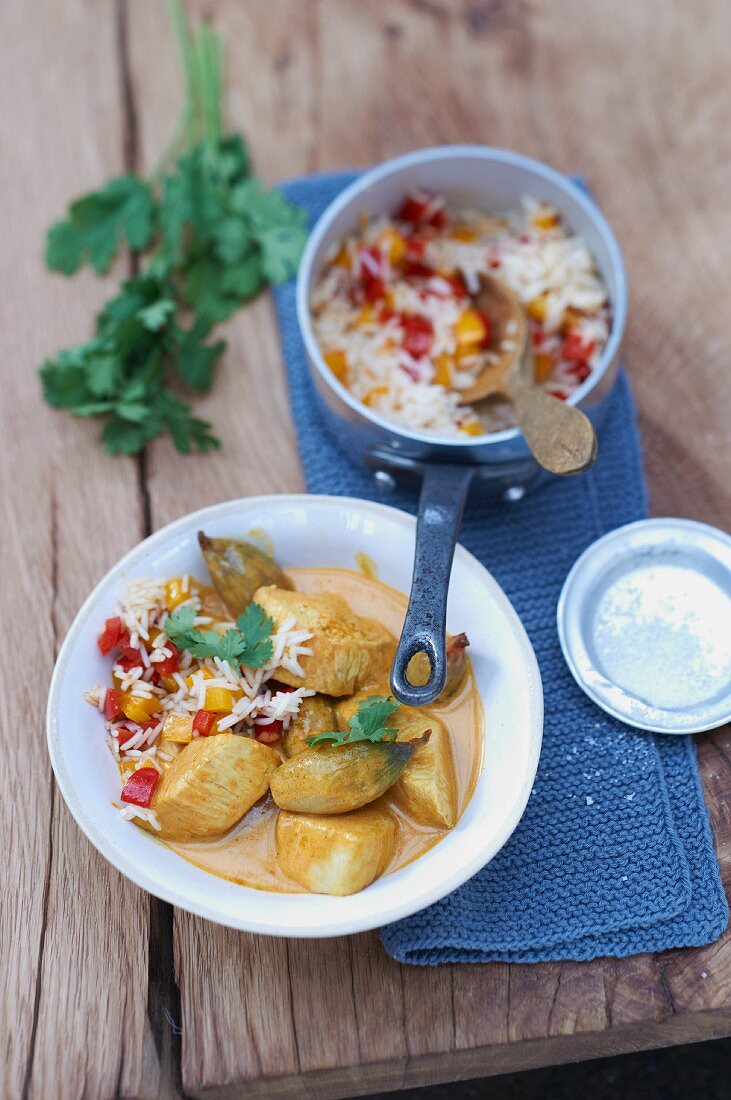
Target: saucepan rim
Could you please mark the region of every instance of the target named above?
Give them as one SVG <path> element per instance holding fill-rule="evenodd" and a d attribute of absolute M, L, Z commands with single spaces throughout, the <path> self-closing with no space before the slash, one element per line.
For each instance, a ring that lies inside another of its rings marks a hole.
<path fill-rule="evenodd" d="M 404 168 L 415 167 L 439 160 L 477 159 L 489 164 L 508 164 L 532 172 L 537 178 L 561 189 L 591 220 L 606 246 L 616 286 L 616 293 L 612 300 L 612 320 L 609 338 L 596 369 L 567 399 L 571 405 L 579 404 L 599 383 L 618 353 L 626 324 L 628 294 L 625 267 L 617 239 L 607 220 L 587 193 L 573 180 L 538 160 L 505 149 L 481 145 L 468 144 L 427 147 L 389 160 L 363 173 L 339 194 L 319 217 L 312 230 L 301 261 L 296 285 L 296 308 L 298 323 L 311 368 L 354 414 L 386 432 L 418 443 L 449 448 L 455 451 L 514 441 L 522 436 L 520 429 L 512 428 L 490 433 L 464 441 L 414 431 L 387 419 L 363 404 L 336 378 L 325 362 L 313 331 L 310 304 L 315 260 L 323 239 L 336 218 L 349 207 L 359 207 L 364 194 L 375 184 Z"/>

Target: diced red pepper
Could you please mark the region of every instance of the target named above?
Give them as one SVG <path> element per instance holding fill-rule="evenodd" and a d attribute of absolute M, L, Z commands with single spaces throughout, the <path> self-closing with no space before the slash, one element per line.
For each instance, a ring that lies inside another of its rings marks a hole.
<path fill-rule="evenodd" d="M 569 360 L 578 361 L 586 361 L 592 354 L 595 346 L 593 342 L 585 342 L 579 332 L 571 331 L 566 337 L 562 345 L 561 352 L 562 357 Z"/>
<path fill-rule="evenodd" d="M 591 368 L 587 362 L 583 361 L 578 361 L 573 363 L 568 369 L 571 375 L 577 379 L 581 384 L 588 378 L 591 373 Z"/>
<path fill-rule="evenodd" d="M 384 305 L 380 309 L 377 315 L 377 319 L 379 323 L 384 324 L 396 317 L 397 315 L 396 311 L 389 307 Z"/>
<path fill-rule="evenodd" d="M 282 737 L 284 725 L 283 720 L 275 720 L 265 725 L 258 725 L 254 727 L 254 739 L 265 744 L 270 744 L 278 740 Z"/>
<path fill-rule="evenodd" d="M 123 631 L 123 626 L 121 618 L 116 616 L 106 619 L 103 631 L 99 636 L 97 640 L 98 647 L 102 655 L 107 656 L 117 645 L 120 637 Z"/>
<path fill-rule="evenodd" d="M 432 210 L 433 197 L 424 192 L 416 191 L 407 195 L 396 214 L 396 220 L 414 225 L 422 223 L 430 225 L 438 229 L 443 229 L 446 224 L 446 215 L 443 207 Z"/>
<path fill-rule="evenodd" d="M 412 234 L 406 237 L 407 254 L 413 258 L 417 258 L 424 255 L 426 248 L 426 240 L 417 234 Z"/>
<path fill-rule="evenodd" d="M 218 715 L 214 712 L 201 709 L 196 712 L 193 721 L 193 730 L 197 732 L 200 736 L 208 736 L 211 732 Z"/>
<path fill-rule="evenodd" d="M 123 671 L 127 672 L 135 668 L 144 667 L 140 656 L 136 659 L 121 656 L 117 658 L 116 665 L 120 667 Z"/>
<path fill-rule="evenodd" d="M 453 274 L 444 276 L 445 280 L 452 286 L 455 296 L 460 297 L 467 296 L 468 292 L 462 275 L 458 272 Z"/>
<path fill-rule="evenodd" d="M 154 792 L 160 778 L 160 774 L 155 767 L 142 768 L 132 773 L 125 784 L 121 794 L 121 801 L 147 809 L 150 806 Z"/>
<path fill-rule="evenodd" d="M 369 304 L 373 304 L 386 295 L 386 286 L 383 278 L 384 270 L 384 258 L 378 249 L 374 247 L 364 247 L 359 254 L 359 277 L 363 300 Z"/>
<path fill-rule="evenodd" d="M 136 730 L 132 730 L 125 726 L 120 726 L 117 731 L 117 738 L 119 747 L 123 748 L 135 737 L 137 732 Z"/>
<path fill-rule="evenodd" d="M 403 267 L 403 275 L 407 278 L 416 278 L 420 277 L 429 278 L 435 274 L 435 270 L 429 265 L 420 260 L 407 258 L 404 262 Z"/>
<path fill-rule="evenodd" d="M 545 335 L 543 330 L 539 324 L 531 320 L 530 323 L 530 334 L 533 346 L 538 348 L 542 344 L 545 338 Z"/>
<path fill-rule="evenodd" d="M 428 318 L 412 314 L 401 314 L 400 323 L 403 330 L 403 348 L 414 358 L 421 358 L 427 355 L 430 351 L 433 339 L 433 328 L 431 322 Z"/>
<path fill-rule="evenodd" d="M 140 657 L 140 651 L 138 647 L 131 646 L 130 641 L 130 636 L 129 631 L 124 630 L 120 635 L 117 641 L 117 646 L 122 654 L 129 659 L 139 661 Z"/>
<path fill-rule="evenodd" d="M 105 717 L 108 721 L 112 721 L 121 714 L 121 708 L 120 704 L 121 692 L 115 688 L 111 688 L 106 690 L 104 701 L 104 713 Z"/>
<path fill-rule="evenodd" d="M 280 692 L 285 693 L 291 693 L 298 689 L 288 684 L 285 684 L 277 680 L 271 680 L 268 685 L 272 692 L 272 693 L 276 693 Z"/>
<path fill-rule="evenodd" d="M 552 391 L 552 395 L 556 398 L 562 401 L 566 401 L 569 395 L 568 392 L 561 390 L 557 390 Z"/>
<path fill-rule="evenodd" d="M 134 738 L 139 730 L 148 731 L 160 724 L 160 718 L 151 718 L 142 723 L 137 723 L 138 729 L 131 729 L 126 726 L 119 726 L 117 729 L 117 739 L 120 748 L 125 748 L 130 741 Z"/>
<path fill-rule="evenodd" d="M 161 724 L 161 720 L 159 716 L 154 717 L 150 718 L 143 722 L 138 724 L 140 729 L 147 731 Z"/>
<path fill-rule="evenodd" d="M 171 651 L 171 656 L 156 664 L 155 669 L 156 673 L 160 676 L 170 676 L 179 669 L 179 650 L 169 639 L 166 643 L 166 648 Z"/>
<path fill-rule="evenodd" d="M 386 288 L 385 283 L 382 279 L 365 276 L 362 281 L 363 295 L 365 302 L 372 305 L 385 297 L 386 293 Z"/>

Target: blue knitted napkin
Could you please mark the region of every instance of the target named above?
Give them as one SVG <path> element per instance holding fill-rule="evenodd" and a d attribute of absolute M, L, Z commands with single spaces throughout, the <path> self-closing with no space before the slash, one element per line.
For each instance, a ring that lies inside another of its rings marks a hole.
<path fill-rule="evenodd" d="M 588 475 L 554 482 L 512 505 L 479 503 L 467 508 L 459 540 L 490 570 L 512 601 L 532 641 L 541 670 L 545 696 L 545 731 L 538 776 L 524 816 L 511 840 L 487 867 L 454 893 L 429 908 L 381 930 L 385 949 L 400 962 L 428 964 L 452 962 L 583 960 L 599 956 L 620 956 L 712 942 L 725 928 L 729 918 L 690 738 L 639 734 L 604 714 L 577 688 L 563 660 L 556 632 L 556 603 L 567 572 L 580 553 L 606 531 L 646 515 L 646 495 L 632 401 L 625 377 L 620 377 L 601 437 L 599 462 Z M 294 418 L 306 480 L 311 491 L 383 500 L 414 513 L 417 497 L 404 493 L 382 494 L 365 468 L 354 463 L 322 424 L 296 322 L 294 284 L 276 290 L 276 302 Z M 294 180 L 283 187 L 289 198 L 307 209 L 314 220 L 355 174 L 341 173 Z"/>

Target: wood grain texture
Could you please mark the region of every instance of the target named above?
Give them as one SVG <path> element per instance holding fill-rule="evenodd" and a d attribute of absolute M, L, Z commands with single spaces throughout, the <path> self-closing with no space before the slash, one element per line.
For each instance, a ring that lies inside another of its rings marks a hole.
<path fill-rule="evenodd" d="M 14 770 L 8 750 L 0 752 L 1 826 L 10 884 L 0 897 L 0 935 L 14 944 L 0 975 L 3 1010 L 2 1096 L 88 1096 L 339 1097 L 731 1034 L 731 936 L 706 949 L 580 964 L 401 967 L 384 955 L 376 934 L 313 943 L 252 937 L 222 929 L 148 899 L 109 868 L 81 836 L 54 791 L 43 741 L 43 695 L 16 674 L 31 666 L 45 685 L 59 641 L 92 583 L 142 534 L 198 506 L 239 495 L 300 490 L 302 485 L 271 303 L 264 297 L 226 326 L 230 347 L 214 390 L 197 408 L 214 422 L 225 445 L 218 454 L 180 459 L 166 440 L 152 446 L 144 463 L 104 456 L 89 424 L 73 423 L 42 405 L 34 370 L 45 354 L 84 335 L 107 286 L 88 275 L 69 283 L 44 272 L 39 261 L 43 232 L 70 196 L 127 165 L 149 170 L 173 126 L 182 92 L 162 5 L 119 0 L 47 0 L 0 9 L 1 177 L 6 245 L 0 258 L 0 320 L 4 337 L 1 437 L 12 460 L 0 470 L 3 534 L 0 549 L 4 620 L 25 627 L 2 635 L 3 748 L 26 732 L 26 767 Z M 509 146 L 586 176 L 617 231 L 629 268 L 632 299 L 627 355 L 639 408 L 653 510 L 729 525 L 731 374 L 726 360 L 731 232 L 725 181 L 731 154 L 731 9 L 725 0 L 699 0 L 691 29 L 683 1 L 533 0 L 200 0 L 189 5 L 224 31 L 227 43 L 230 122 L 248 136 L 258 171 L 269 181 L 314 170 L 367 164 L 420 145 L 467 140 Z M 700 767 L 725 883 L 731 883 L 731 730 L 698 737 Z"/>
<path fill-rule="evenodd" d="M 0 896 L 0 932 L 10 966 L 2 974 L 2 1096 L 58 1097 L 140 1095 L 149 1037 L 146 1033 L 148 898 L 118 875 L 86 842 L 55 791 L 44 741 L 44 699 L 57 647 L 91 586 L 142 534 L 135 463 L 103 456 L 91 425 L 74 424 L 43 406 L 36 369 L 44 356 L 88 333 L 93 310 L 109 289 L 92 277 L 82 276 L 74 286 L 45 272 L 40 262 L 45 228 L 61 211 L 70 196 L 121 168 L 123 121 L 118 87 L 115 11 L 73 0 L 63 5 L 46 4 L 43 15 L 26 5 L 4 5 L 0 14 L 2 113 L 0 132 L 4 238 L 0 261 L 2 353 L 2 527 L 3 629 L 2 633 L 3 717 L 1 728 L 2 844 L 9 876 Z M 154 1090 L 155 1066 L 145 1066 Z"/>

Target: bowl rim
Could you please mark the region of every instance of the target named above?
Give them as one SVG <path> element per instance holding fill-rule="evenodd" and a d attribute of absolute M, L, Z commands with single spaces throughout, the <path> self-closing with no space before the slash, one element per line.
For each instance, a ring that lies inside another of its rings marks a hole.
<path fill-rule="evenodd" d="M 417 443 L 473 451 L 476 446 L 513 442 L 523 437 L 519 428 L 510 428 L 461 441 L 446 437 L 423 434 L 390 421 L 357 400 L 327 367 L 312 328 L 309 304 L 315 255 L 333 220 L 362 196 L 371 187 L 398 170 L 439 160 L 447 160 L 459 157 L 517 166 L 558 187 L 580 206 L 604 239 L 616 279 L 617 293 L 612 303 L 612 322 L 609 337 L 596 370 L 567 398 L 570 405 L 578 404 L 598 385 L 619 351 L 626 327 L 628 294 L 626 270 L 619 245 L 611 226 L 589 193 L 568 176 L 533 158 L 503 148 L 474 144 L 429 146 L 395 157 L 365 171 L 335 197 L 320 215 L 311 231 L 301 259 L 296 282 L 296 315 L 309 362 L 313 366 L 322 382 L 344 402 L 354 414 L 359 415 L 383 431 Z"/>
<path fill-rule="evenodd" d="M 486 568 L 459 543 L 454 558 L 478 573 L 490 596 L 503 612 L 519 648 L 528 685 L 529 737 L 525 773 L 509 813 L 490 845 L 472 853 L 458 869 L 372 916 L 332 919 L 300 928 L 247 918 L 244 905 L 242 915 L 221 912 L 216 904 L 191 899 L 177 882 L 160 883 L 153 873 L 120 849 L 108 832 L 86 810 L 78 797 L 61 749 L 62 735 L 57 717 L 62 684 L 79 636 L 108 585 L 144 558 L 151 548 L 196 525 L 245 507 L 306 506 L 314 497 L 309 494 L 272 494 L 233 499 L 204 507 L 168 523 L 133 547 L 99 580 L 78 611 L 61 646 L 52 674 L 46 711 L 47 746 L 58 788 L 77 825 L 100 854 L 128 879 L 151 894 L 186 911 L 225 926 L 254 933 L 297 938 L 319 938 L 365 931 L 391 923 L 427 907 L 458 888 L 491 860 L 509 839 L 522 817 L 535 780 L 543 737 L 543 694 L 539 665 L 524 626 L 504 592 Z M 416 518 L 394 507 L 361 499 L 316 494 L 314 500 L 332 508 L 353 507 L 415 531 Z M 206 875 L 210 875 L 179 857 L 181 866 Z M 241 890 L 252 889 L 238 884 L 228 884 Z"/>

